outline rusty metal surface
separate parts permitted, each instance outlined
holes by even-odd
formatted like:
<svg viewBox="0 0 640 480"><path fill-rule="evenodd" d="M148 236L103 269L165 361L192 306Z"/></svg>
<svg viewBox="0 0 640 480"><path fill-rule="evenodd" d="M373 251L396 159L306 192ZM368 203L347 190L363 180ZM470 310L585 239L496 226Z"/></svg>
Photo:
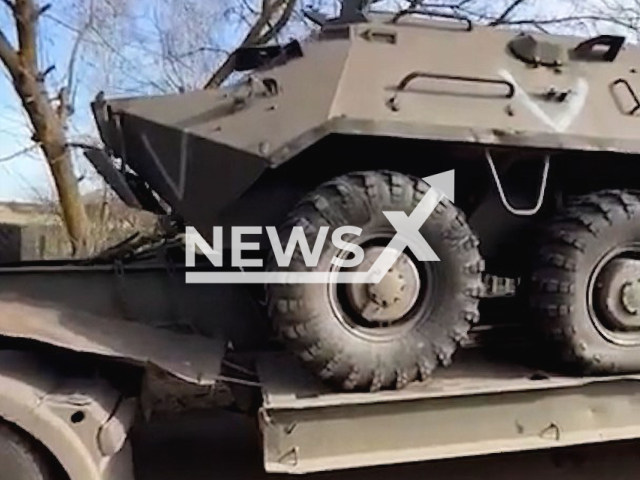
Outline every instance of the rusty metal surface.
<svg viewBox="0 0 640 480"><path fill-rule="evenodd" d="M509 365L484 362L480 359L457 359L452 368L439 372L430 383L408 388L402 391L371 394L334 394L326 392L315 380L290 366L283 368L279 358L265 357L260 363L260 377L263 384L264 405L261 414L266 469L271 472L301 473L518 451L636 438L640 433L640 385L639 376L625 376L590 378L569 378Z"/></svg>

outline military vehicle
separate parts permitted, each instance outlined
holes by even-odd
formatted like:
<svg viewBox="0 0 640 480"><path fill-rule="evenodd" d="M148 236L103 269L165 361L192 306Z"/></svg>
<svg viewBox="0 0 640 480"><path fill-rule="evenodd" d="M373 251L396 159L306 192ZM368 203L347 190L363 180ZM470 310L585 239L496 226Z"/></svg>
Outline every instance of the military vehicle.
<svg viewBox="0 0 640 480"><path fill-rule="evenodd" d="M257 419L268 472L299 473L640 438L640 403L637 401L640 358L640 50L611 35L587 39L483 27L447 9L375 12L370 1L346 2L338 18L325 18L314 11L306 15L320 26L311 38L282 45L241 48L232 56L236 72L229 86L157 97L106 99L99 95L92 108L106 149L87 149L87 156L125 202L167 218L167 234L151 239L134 238L93 258L57 262L24 262L0 268L0 444L21 452L29 460L12 464L13 478L55 478L51 464L73 480L132 479L128 431L141 417L193 408L230 408ZM193 252L182 234L194 227L208 243L229 227L250 227L257 268L236 263L225 234L219 249L199 243L202 254L193 266L184 260ZM248 281L254 273L297 279L299 274L370 274L378 280L352 283ZM311 245L320 245L315 266L296 250L287 266L278 261L290 236L301 230ZM233 283L187 284L189 274L236 273ZM438 261L396 236L415 223L414 241L425 240ZM360 248L348 251L331 237L345 226L357 229L340 239ZM378 272L374 268L391 248L394 261ZM222 254L222 265L210 265L207 257Z"/></svg>
<svg viewBox="0 0 640 480"><path fill-rule="evenodd" d="M363 230L357 242L364 250L364 265L371 266L396 232L382 211L395 210L410 214L430 187L419 179L455 169L456 204L445 198L419 230L440 258L440 262L421 262L407 250L380 283L351 285L268 285L268 316L285 343L321 376L346 389L400 388L417 379L427 379L438 364L449 365L456 347L479 320L479 298L500 295L492 286L519 283L519 294L530 298L531 321L550 339L560 358L583 373L626 372L640 370L640 264L638 260L640 201L635 190L640 174L632 155L640 152L637 130L639 103L636 91L638 53L624 45L624 38L610 35L589 39L533 35L476 26L467 18L442 11L411 9L392 14L372 14L369 3L347 2L341 16L332 20L308 14L321 28L316 36L302 43L240 49L235 55L235 70L251 72L228 87L149 98L120 99L96 102L95 110L103 139L123 172L158 196L169 211L210 237L213 225L279 225L285 242L293 226L302 226L312 240L324 226L355 225ZM329 271L336 247L323 249L318 266L308 269L297 255L288 270ZM140 195L122 179L123 199Z"/></svg>

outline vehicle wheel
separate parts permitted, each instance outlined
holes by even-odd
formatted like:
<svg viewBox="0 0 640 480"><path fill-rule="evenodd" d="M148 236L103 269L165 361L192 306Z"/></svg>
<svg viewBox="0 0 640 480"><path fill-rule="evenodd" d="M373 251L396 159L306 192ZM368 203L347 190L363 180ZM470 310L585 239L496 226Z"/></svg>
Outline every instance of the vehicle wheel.
<svg viewBox="0 0 640 480"><path fill-rule="evenodd" d="M8 424L2 423L0 426L0 480L61 480L62 477L53 468L49 459L41 446L37 444L27 436Z"/></svg>
<svg viewBox="0 0 640 480"><path fill-rule="evenodd" d="M552 343L559 359L583 373L606 373L640 371L640 199L637 195L623 191L603 191L573 199L564 211L546 227L534 263L531 286L531 298L535 319L545 335Z"/></svg>
<svg viewBox="0 0 640 480"><path fill-rule="evenodd" d="M440 262L419 262L407 248L379 284L274 284L267 287L271 319L280 337L307 365L324 379L347 389L365 389L400 388L417 379L426 379L438 364L448 365L458 343L465 338L471 325L479 320L478 300L482 291L482 275L484 263L478 250L478 241L460 211L444 198L419 231L439 257ZM269 270L306 271L341 271L330 260L341 252L329 239L336 228L348 225L362 228L361 235L349 240L364 249L364 259L356 271L367 271L396 232L382 211L403 211L409 216L430 187L420 179L393 172L364 172L344 175L322 185L303 199L291 213L280 232L280 238L285 246L293 226L302 226L312 248L321 227L326 226L330 229L316 268L306 267L298 248L288 268L279 268L271 257Z"/></svg>

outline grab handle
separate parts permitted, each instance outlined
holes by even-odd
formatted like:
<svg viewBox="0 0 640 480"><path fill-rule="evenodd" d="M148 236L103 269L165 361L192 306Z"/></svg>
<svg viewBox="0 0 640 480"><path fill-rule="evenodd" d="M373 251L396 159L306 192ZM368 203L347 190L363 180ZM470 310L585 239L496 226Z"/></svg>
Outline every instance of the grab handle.
<svg viewBox="0 0 640 480"><path fill-rule="evenodd" d="M418 79L434 79L438 80L462 82L496 85L507 87L503 97L510 99L514 97L516 90L515 85L508 80L482 77L441 74L418 71L414 71L404 77L395 88L396 93L388 100L388 105L391 110L396 111L400 110L397 100L398 94L406 90L410 83Z"/></svg>
<svg viewBox="0 0 640 480"><path fill-rule="evenodd" d="M505 95L506 98L512 98L515 94L515 87L509 80L482 77L457 75L441 74L418 71L415 71L404 77L397 86L397 91L404 91L410 83L417 79L424 78L441 80L488 84L501 85L506 87L507 91Z"/></svg>
<svg viewBox="0 0 640 480"><path fill-rule="evenodd" d="M622 78L617 78L612 84L612 89L619 85L623 85L627 90L631 96L635 103L634 107L630 110L624 113L628 115L633 115L640 110L640 99L631 85L626 79ZM621 105L621 103L618 104Z"/></svg>
<svg viewBox="0 0 640 480"><path fill-rule="evenodd" d="M474 28L474 24L470 18L457 14L437 12L430 10L410 8L408 9L400 10L390 21L391 24L396 24L401 19L407 16L414 15L421 15L439 18L458 20L467 24L466 31L471 32Z"/></svg>

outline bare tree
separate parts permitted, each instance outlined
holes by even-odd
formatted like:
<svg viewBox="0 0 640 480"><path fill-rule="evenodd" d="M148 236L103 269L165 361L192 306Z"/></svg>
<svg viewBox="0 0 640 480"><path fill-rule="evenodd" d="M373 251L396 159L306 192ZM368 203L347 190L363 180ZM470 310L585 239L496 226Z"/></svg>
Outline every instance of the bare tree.
<svg viewBox="0 0 640 480"><path fill-rule="evenodd" d="M479 23L517 29L532 29L547 33L556 33L590 35L607 32L622 34L640 39L640 0L555 0L551 9L549 3L541 0L510 0L504 3L479 0L459 0L451 5L453 9L472 18Z"/></svg>
<svg viewBox="0 0 640 480"><path fill-rule="evenodd" d="M263 1L264 11L256 16L250 1L226 0L212 3L200 0L156 0L150 3L154 31L149 31L149 19L144 19L144 28L139 28L139 19L125 14L129 0L68 0L54 8L37 0L0 0L0 7L6 7L16 31L0 30L0 60L5 66L17 95L27 116L34 143L3 159L21 161L20 156L39 148L45 157L55 185L62 219L66 227L74 253L85 252L92 227L81 195L78 176L74 170L73 157L69 146L77 142L73 137L74 121L69 117L73 114L79 82L87 82L88 63L80 58L88 52L92 59L89 63L101 63L99 70L112 77L117 90L128 90L143 93L165 92L195 88L202 84L216 66L222 64L215 77L221 81L229 75L232 61L228 51L214 44L212 29L220 27L226 14L220 5L227 4L245 19L255 22L248 30L243 45L264 43L272 40L291 18L295 0ZM48 58L45 39L52 25L65 29L71 36L67 69L53 68L61 65L44 65ZM39 26L45 19L48 27L39 33ZM87 123L86 113L80 122ZM142 59L149 63L141 68ZM79 67L83 72L79 79Z"/></svg>
<svg viewBox="0 0 640 480"><path fill-rule="evenodd" d="M508 20L508 19L513 13L516 10L521 6L529 0L513 0L503 11L496 19L490 22L490 26L495 26L499 25Z"/></svg>
<svg viewBox="0 0 640 480"><path fill-rule="evenodd" d="M67 142L65 128L67 113L67 91L62 90L58 93L55 107L45 84L45 78L48 72L41 69L38 59L38 23L41 16L50 6L40 6L33 0L2 0L11 13L15 23L17 45L13 45L6 34L0 29L0 59L6 68L13 82L14 87L30 120L33 131L33 139L40 147L47 161L56 186L63 216L74 251L81 251L86 240L88 225L87 216L82 202L77 178L74 172L71 154Z"/></svg>

